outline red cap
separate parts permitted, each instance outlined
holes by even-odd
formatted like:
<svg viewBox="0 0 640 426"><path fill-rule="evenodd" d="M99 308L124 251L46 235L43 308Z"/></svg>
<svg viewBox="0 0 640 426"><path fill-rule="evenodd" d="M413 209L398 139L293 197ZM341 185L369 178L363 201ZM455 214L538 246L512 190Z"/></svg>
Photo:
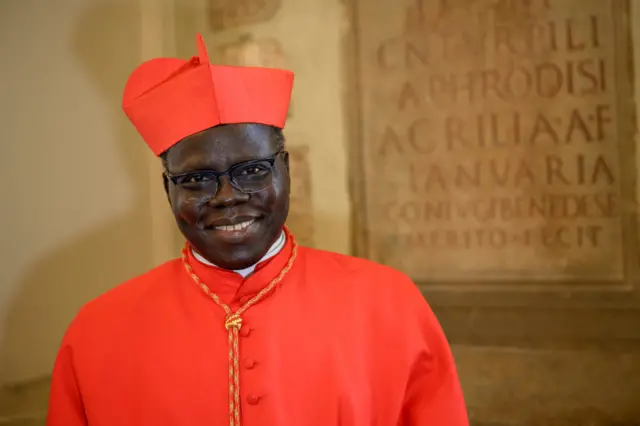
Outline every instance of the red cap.
<svg viewBox="0 0 640 426"><path fill-rule="evenodd" d="M211 64L202 37L198 34L196 38L198 55L188 61L172 58L156 58L143 63L132 72L126 84L123 97L123 110L155 155L159 155L178 142L188 136L221 124L244 123L257 123L284 128L290 100L294 76L291 71L270 68L219 66Z"/></svg>

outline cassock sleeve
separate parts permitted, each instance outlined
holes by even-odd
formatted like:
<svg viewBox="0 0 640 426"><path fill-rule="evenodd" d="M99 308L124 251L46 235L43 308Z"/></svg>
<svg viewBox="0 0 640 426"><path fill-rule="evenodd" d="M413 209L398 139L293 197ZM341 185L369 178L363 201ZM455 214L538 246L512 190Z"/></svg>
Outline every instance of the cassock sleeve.
<svg viewBox="0 0 640 426"><path fill-rule="evenodd" d="M399 426L468 426L469 422L466 408L453 357L447 340L437 319L425 300L421 297L418 313L421 343L424 348L415 359L411 372L404 401L403 415Z"/></svg>
<svg viewBox="0 0 640 426"><path fill-rule="evenodd" d="M56 360L53 371L50 392L46 426L87 426L88 424L85 414L81 396L73 363L73 349L69 344L63 343Z"/></svg>

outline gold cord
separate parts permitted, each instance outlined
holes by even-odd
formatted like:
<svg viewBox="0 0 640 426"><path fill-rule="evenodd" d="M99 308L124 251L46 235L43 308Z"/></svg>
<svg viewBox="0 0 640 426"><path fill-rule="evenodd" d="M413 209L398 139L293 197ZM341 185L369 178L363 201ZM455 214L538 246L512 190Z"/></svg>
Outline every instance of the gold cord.
<svg viewBox="0 0 640 426"><path fill-rule="evenodd" d="M297 244L292 237L293 248L289 260L278 276L274 279L255 296L248 301L240 308L235 313L213 292L203 283L195 273L188 261L188 244L186 244L182 252L182 262L187 272L198 286L218 305L223 309L226 315L224 325L228 332L229 358L229 416L230 426L240 426L240 402L239 379L239 331L242 326L242 314L250 307L258 302L266 295L271 292L290 270L297 255Z"/></svg>

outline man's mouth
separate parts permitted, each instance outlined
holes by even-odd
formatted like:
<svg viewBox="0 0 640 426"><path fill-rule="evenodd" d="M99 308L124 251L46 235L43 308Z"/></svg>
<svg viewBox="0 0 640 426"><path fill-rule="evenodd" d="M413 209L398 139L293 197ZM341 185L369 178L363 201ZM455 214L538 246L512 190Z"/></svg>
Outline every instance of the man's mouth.
<svg viewBox="0 0 640 426"><path fill-rule="evenodd" d="M210 232L211 237L230 244L241 244L246 242L248 238L254 238L259 232L261 222L260 217L244 216L236 216L238 217L220 219L212 222L205 229Z"/></svg>
<svg viewBox="0 0 640 426"><path fill-rule="evenodd" d="M235 224L229 225L225 225L213 226L212 228L218 231L232 232L245 230L257 220L255 219L249 219L251 220L246 220Z"/></svg>

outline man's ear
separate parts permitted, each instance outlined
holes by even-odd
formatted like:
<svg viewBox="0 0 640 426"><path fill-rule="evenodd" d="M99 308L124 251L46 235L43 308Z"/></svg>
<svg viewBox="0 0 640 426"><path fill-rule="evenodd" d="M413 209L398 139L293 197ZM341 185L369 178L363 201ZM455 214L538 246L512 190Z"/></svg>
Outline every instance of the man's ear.
<svg viewBox="0 0 640 426"><path fill-rule="evenodd" d="M286 177L288 182L289 194L290 196L291 190L291 175L290 170L289 153L285 150L282 155L283 157L283 161L287 171Z"/></svg>
<svg viewBox="0 0 640 426"><path fill-rule="evenodd" d="M164 190L170 205L171 205L171 199L169 195L169 182L168 178L165 173L162 173Z"/></svg>

